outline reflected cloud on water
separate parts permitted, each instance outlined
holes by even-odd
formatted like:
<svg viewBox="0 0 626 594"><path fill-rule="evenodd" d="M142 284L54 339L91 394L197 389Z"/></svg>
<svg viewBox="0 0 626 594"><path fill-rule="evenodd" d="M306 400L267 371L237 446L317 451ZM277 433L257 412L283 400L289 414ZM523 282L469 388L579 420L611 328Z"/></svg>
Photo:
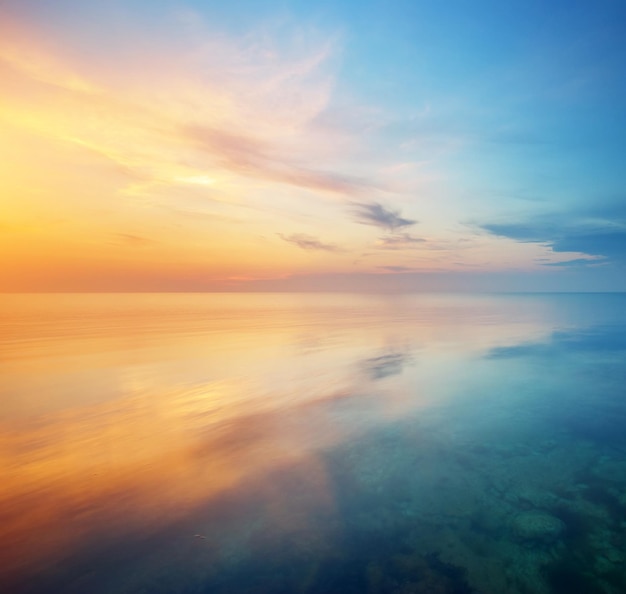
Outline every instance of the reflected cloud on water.
<svg viewBox="0 0 626 594"><path fill-rule="evenodd" d="M527 357L551 357L582 353L598 353L626 351L626 325L596 326L586 328L581 328L554 332L543 341L504 346L493 349L488 353L488 357L495 359L502 358Z"/></svg>
<svg viewBox="0 0 626 594"><path fill-rule="evenodd" d="M409 363L410 359L409 354L398 352L389 353L370 358L364 361L363 366L365 373L373 380L377 380L392 376L401 374L405 366Z"/></svg>

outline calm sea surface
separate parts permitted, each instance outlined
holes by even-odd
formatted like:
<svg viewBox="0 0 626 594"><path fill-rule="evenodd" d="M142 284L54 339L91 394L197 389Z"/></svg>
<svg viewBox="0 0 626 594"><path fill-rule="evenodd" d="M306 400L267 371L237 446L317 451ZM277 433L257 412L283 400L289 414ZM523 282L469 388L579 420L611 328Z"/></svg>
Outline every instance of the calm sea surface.
<svg viewBox="0 0 626 594"><path fill-rule="evenodd" d="M626 294L357 296L353 295L221 294L91 295L0 295L0 592L61 594L392 594L623 594L626 590Z"/></svg>

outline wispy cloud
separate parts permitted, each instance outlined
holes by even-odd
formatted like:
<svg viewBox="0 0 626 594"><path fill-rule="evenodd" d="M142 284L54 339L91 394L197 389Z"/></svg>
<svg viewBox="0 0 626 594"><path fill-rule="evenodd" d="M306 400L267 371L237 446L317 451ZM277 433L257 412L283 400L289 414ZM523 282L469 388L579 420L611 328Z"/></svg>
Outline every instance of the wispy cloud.
<svg viewBox="0 0 626 594"><path fill-rule="evenodd" d="M149 245L154 243L154 240L146 237L133 234L123 233L115 233L114 236L117 243L121 243L127 245L137 247L141 247Z"/></svg>
<svg viewBox="0 0 626 594"><path fill-rule="evenodd" d="M426 243L425 239L414 236L408 233L401 233L398 234L382 237L378 239L375 245L378 249L393 250L417 249L420 245Z"/></svg>
<svg viewBox="0 0 626 594"><path fill-rule="evenodd" d="M320 251L337 252L345 251L338 246L333 244L324 243L317 238L306 234L294 234L287 236L282 234L278 234L281 239L298 247L305 250Z"/></svg>
<svg viewBox="0 0 626 594"><path fill-rule="evenodd" d="M198 148L210 157L216 159L219 165L239 174L310 189L349 195L354 195L366 189L378 188L377 184L370 180L337 172L320 170L302 165L284 155L284 152L267 140L262 140L246 134L202 126L192 125L183 128L183 133Z"/></svg>
<svg viewBox="0 0 626 594"><path fill-rule="evenodd" d="M381 269L393 272L408 272L416 270L415 268L411 267L402 266L396 265L384 265L382 266L378 266L379 269Z"/></svg>
<svg viewBox="0 0 626 594"><path fill-rule="evenodd" d="M353 203L353 212L356 222L363 224L376 226L392 232L396 230L416 224L417 220L408 219L401 216L399 211L393 210L375 202L369 203Z"/></svg>
<svg viewBox="0 0 626 594"><path fill-rule="evenodd" d="M547 262L541 263L545 266L558 267L563 267L567 268L572 267L581 267L593 265L598 265L606 263L604 259L592 258L577 258L569 260L556 262Z"/></svg>
<svg viewBox="0 0 626 594"><path fill-rule="evenodd" d="M333 131L319 128L311 135L311 123L329 107L334 81L334 64L337 47L336 36L298 30L280 31L280 42L264 30L236 39L211 30L199 14L166 24L172 35L167 39L143 35L141 44L123 35L115 51L125 56L124 66L110 67L111 56L97 55L93 63L79 49L81 41L70 36L56 40L54 31L32 30L13 24L0 28L0 60L12 68L11 83L5 98L11 120L54 138L61 138L112 162L128 174L143 181L140 189L149 194L155 184L180 186L210 177L219 180L223 171L229 178L229 186L247 187L256 180L285 184L309 190L354 196L366 189L377 188L377 184L322 156L333 154ZM56 100L57 87L67 94L63 102ZM33 93L33 80L42 83ZM37 118L42 104L46 107Z"/></svg>

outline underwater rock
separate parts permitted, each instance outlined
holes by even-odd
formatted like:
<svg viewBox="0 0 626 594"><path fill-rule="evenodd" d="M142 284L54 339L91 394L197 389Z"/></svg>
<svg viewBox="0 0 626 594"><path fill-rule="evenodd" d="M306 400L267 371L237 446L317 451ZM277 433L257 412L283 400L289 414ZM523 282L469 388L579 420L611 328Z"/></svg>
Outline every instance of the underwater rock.
<svg viewBox="0 0 626 594"><path fill-rule="evenodd" d="M512 532L516 539L524 542L549 544L554 542L562 536L565 530L565 524L559 519L545 512L533 511L529 511L518 514L514 517L512 523Z"/></svg>

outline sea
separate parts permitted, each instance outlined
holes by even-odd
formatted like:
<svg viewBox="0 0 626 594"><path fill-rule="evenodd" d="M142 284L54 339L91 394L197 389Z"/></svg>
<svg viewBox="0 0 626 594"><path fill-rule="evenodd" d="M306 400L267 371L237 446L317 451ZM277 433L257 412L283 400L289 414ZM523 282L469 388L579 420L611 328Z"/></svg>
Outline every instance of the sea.
<svg viewBox="0 0 626 594"><path fill-rule="evenodd" d="M13 594L621 594L626 593L626 294L315 294L170 293L164 294L0 294L0 591Z"/></svg>

